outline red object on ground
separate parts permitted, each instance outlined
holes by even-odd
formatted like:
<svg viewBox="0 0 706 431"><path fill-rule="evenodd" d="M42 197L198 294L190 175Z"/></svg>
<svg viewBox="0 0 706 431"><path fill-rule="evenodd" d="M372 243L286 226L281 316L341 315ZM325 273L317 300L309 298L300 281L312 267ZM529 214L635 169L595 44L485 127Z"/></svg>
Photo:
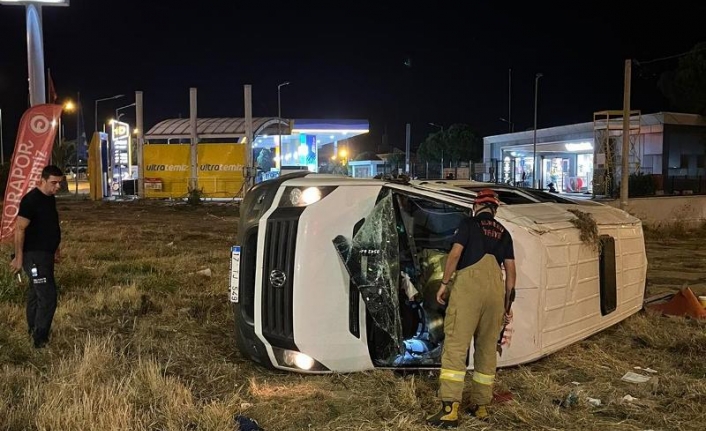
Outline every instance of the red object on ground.
<svg viewBox="0 0 706 431"><path fill-rule="evenodd" d="M493 403L503 403L508 402L513 400L513 395L511 392L507 391L506 392L496 393L493 394Z"/></svg>
<svg viewBox="0 0 706 431"><path fill-rule="evenodd" d="M673 296L668 302L650 305L646 307L658 311L665 315L682 316L687 316L696 319L706 319L706 309L702 306L693 292L690 288L685 287Z"/></svg>

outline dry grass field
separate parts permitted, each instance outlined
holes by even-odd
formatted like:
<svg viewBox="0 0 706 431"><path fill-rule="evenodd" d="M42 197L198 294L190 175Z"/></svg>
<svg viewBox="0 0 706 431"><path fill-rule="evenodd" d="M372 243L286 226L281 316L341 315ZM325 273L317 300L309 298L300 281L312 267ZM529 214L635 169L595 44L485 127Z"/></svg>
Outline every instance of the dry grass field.
<svg viewBox="0 0 706 431"><path fill-rule="evenodd" d="M436 372L405 373L382 371L340 375L308 376L268 371L243 358L235 348L233 322L227 291L229 251L235 240L238 216L235 204L207 204L196 206L158 202L99 203L59 200L59 209L62 220L64 260L57 268L60 296L49 348L34 350L26 331L23 301L25 286L18 285L4 264L0 269L0 430L237 430L233 417L240 414L256 419L265 430L423 430L425 413L435 408ZM464 418L459 430L703 430L706 426L706 323L682 318L667 318L643 311L618 325L534 363L499 371L496 390L512 392L514 400L493 406L490 424ZM648 232L648 294L677 290L685 284L706 295L706 229L688 233L677 229L670 232ZM654 369L656 378L644 384L623 382L620 377L637 366ZM564 408L556 404L573 390L579 397L576 405ZM588 397L601 400L599 407L588 403ZM9 246L0 250L9 263ZM196 272L210 268L211 277Z"/></svg>

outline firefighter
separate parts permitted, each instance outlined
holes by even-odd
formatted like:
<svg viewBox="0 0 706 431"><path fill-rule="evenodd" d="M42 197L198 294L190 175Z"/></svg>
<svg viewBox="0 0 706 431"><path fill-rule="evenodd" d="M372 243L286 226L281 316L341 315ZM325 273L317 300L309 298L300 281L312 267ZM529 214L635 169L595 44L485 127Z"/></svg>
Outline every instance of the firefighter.
<svg viewBox="0 0 706 431"><path fill-rule="evenodd" d="M511 315L511 300L515 285L516 271L512 238L508 230L494 218L500 204L496 192L484 188L476 197L473 208L474 216L464 220L456 231L452 241L453 246L447 258L441 285L436 298L439 303L444 305L449 283L454 272L453 287L450 291L444 324L445 339L442 356L439 393L441 408L437 413L426 418L429 425L450 428L458 426L460 406L466 372L466 360L471 341L474 341L473 373L469 414L479 419L487 420L488 414L486 406L491 402L497 360L496 345L503 324ZM501 265L505 268L504 288Z"/></svg>

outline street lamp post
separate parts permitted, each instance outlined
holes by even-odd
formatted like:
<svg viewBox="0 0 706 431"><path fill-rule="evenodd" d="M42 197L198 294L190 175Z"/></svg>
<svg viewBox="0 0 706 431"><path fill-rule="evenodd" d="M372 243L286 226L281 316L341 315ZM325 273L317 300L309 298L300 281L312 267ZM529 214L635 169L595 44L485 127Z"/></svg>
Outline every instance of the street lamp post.
<svg viewBox="0 0 706 431"><path fill-rule="evenodd" d="M98 115L97 111L98 107L98 103L102 101L112 100L120 98L125 96L122 94L112 96L95 100L94 107L94 133L99 131L97 126L98 124Z"/></svg>
<svg viewBox="0 0 706 431"><path fill-rule="evenodd" d="M81 109L80 92L77 92L77 99L76 108L77 112L76 119L76 133L75 156L75 168L76 166L75 175L75 195L77 196L79 187L78 183L79 165L79 152L81 144L81 138L82 134L80 129L81 121L82 110ZM85 127L84 129L84 135L85 133Z"/></svg>
<svg viewBox="0 0 706 431"><path fill-rule="evenodd" d="M288 80L286 82L280 83L277 88L278 92L278 149L278 153L280 172L281 173L282 164L283 160L281 140L281 87L291 84Z"/></svg>
<svg viewBox="0 0 706 431"><path fill-rule="evenodd" d="M119 111L127 108L136 106L136 103L131 103L131 104L120 107L115 110L115 117L116 121L120 121L120 117L126 114L119 114Z"/></svg>
<svg viewBox="0 0 706 431"><path fill-rule="evenodd" d="M539 79L544 75L541 73L537 73L535 77L535 84L534 107L534 120L533 143L533 173L534 183L536 184L536 188L543 189L541 182L538 181L538 175L537 177L538 170L538 166L536 158L537 132L537 116L538 94L538 85Z"/></svg>
<svg viewBox="0 0 706 431"><path fill-rule="evenodd" d="M499 117L499 120L508 124L510 134L514 132L514 122L511 121L502 117Z"/></svg>
<svg viewBox="0 0 706 431"><path fill-rule="evenodd" d="M70 113L75 111L76 105L71 101L69 100L62 104L62 111L58 118L58 146L61 147L63 146L64 135L63 131L62 116L64 112ZM62 165L63 165L63 161L60 161Z"/></svg>

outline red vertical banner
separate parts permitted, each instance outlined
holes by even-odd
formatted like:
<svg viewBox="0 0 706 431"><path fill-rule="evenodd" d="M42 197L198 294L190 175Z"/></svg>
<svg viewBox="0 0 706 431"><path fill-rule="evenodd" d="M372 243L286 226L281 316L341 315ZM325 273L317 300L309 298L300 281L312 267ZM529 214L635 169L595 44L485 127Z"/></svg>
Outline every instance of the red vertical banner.
<svg viewBox="0 0 706 431"><path fill-rule="evenodd" d="M13 238L15 225L21 199L26 193L39 184L43 168L48 165L53 147L59 117L62 111L62 106L54 104L43 104L31 107L23 115L20 123L5 192L0 230L0 242L11 242Z"/></svg>

